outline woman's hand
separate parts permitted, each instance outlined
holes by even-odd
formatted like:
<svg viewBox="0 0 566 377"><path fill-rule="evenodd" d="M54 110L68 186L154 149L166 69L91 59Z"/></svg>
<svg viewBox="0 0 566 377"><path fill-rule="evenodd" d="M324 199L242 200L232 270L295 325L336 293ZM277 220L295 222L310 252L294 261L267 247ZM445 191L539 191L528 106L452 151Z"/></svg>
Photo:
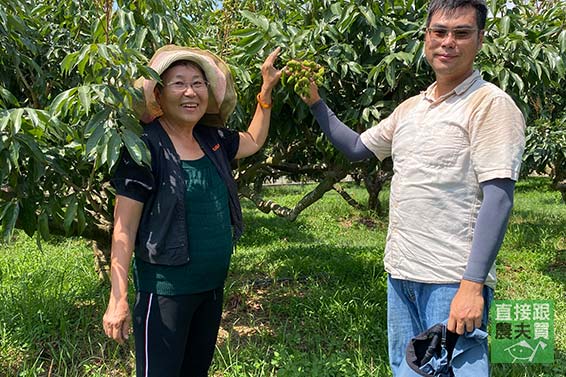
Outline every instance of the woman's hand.
<svg viewBox="0 0 566 377"><path fill-rule="evenodd" d="M263 80L261 90L257 97L258 103L254 116L246 132L240 132L240 145L235 157L237 159L249 156L257 152L262 147L266 140L269 130L272 101L271 94L273 89L280 80L282 72L274 67L275 62L281 49L277 47L266 59L261 67L261 72Z"/></svg>
<svg viewBox="0 0 566 377"><path fill-rule="evenodd" d="M111 280L112 284L108 306L103 318L103 327L106 335L121 344L128 339L130 331L131 316L127 298L128 287L128 272L131 261L136 236L144 204L135 200L121 195L117 195L114 210L114 226L112 240L111 263Z"/></svg>
<svg viewBox="0 0 566 377"><path fill-rule="evenodd" d="M127 299L115 299L111 296L107 309L103 317L103 327L106 335L121 344L129 338L131 320L130 311Z"/></svg>
<svg viewBox="0 0 566 377"><path fill-rule="evenodd" d="M261 72L263 81L260 96L263 102L267 103L271 103L271 94L272 90L277 84L280 80L282 71L275 68L274 65L275 62L281 49L282 48L278 47L268 56L264 62L261 67Z"/></svg>

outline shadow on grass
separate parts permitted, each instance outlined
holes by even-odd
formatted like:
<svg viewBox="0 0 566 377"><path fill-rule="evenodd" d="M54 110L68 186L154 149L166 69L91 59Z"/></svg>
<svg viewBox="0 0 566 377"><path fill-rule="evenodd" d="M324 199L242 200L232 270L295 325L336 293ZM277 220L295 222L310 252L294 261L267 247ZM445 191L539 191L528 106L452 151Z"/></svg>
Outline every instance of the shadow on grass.
<svg viewBox="0 0 566 377"><path fill-rule="evenodd" d="M73 291L63 292L50 292L49 290L32 288L25 293L10 296L11 304L9 310L6 306L0 316L0 323L4 323L10 331L8 335L10 345L4 344L4 348L0 368L10 375L22 375L26 371L34 370L41 375L60 375L102 366L107 367L112 364L111 358L121 360L119 369L123 369L128 362L131 346L119 346L114 342L107 339L103 334L101 323L104 305L99 292L108 290L99 286L93 286L77 295ZM43 274L31 273L25 279L34 279L34 275L43 280Z"/></svg>
<svg viewBox="0 0 566 377"><path fill-rule="evenodd" d="M14 253L24 250L12 263L21 263L25 268L6 266L3 282L5 289L0 300L0 327L5 326L4 331L0 333L0 375L14 376L23 375L77 375L100 369L107 372L118 359L117 369L127 368L130 346L121 347L106 338L102 329L102 317L109 291L109 287L96 279L96 274L90 271L92 255L79 253L78 241L71 243L55 239L43 251L39 251L32 239L14 248ZM54 250L68 250L67 260L64 252ZM119 377L126 374L111 374Z"/></svg>
<svg viewBox="0 0 566 377"><path fill-rule="evenodd" d="M384 276L382 260L383 253L369 247L340 247L324 244L304 244L306 245L273 248L266 251L262 260L264 265L270 270L269 277L279 279L308 279L312 277L317 280L323 281L327 284L332 285L342 284L363 286L370 279L374 279L379 276ZM237 266L232 266L232 271L237 272ZM255 272L261 274L261 269Z"/></svg>
<svg viewBox="0 0 566 377"><path fill-rule="evenodd" d="M316 240L312 234L312 230L307 228L304 220L300 217L294 221L271 214L265 214L254 208L244 209L244 232L242 237L238 242L238 246L247 247L261 246L271 244L276 240L291 240L295 242L309 243Z"/></svg>
<svg viewBox="0 0 566 377"><path fill-rule="evenodd" d="M511 240L513 249L528 252L550 253L552 261L540 267L543 273L547 274L554 280L561 283L566 282L566 238L561 236L566 228L566 218L552 217L546 217L533 211L520 209L514 211L514 216L515 220L508 226L511 228L506 238Z"/></svg>
<svg viewBox="0 0 566 377"><path fill-rule="evenodd" d="M549 177L529 177L524 179L522 178L518 181L515 187L515 193L540 192L550 192L554 191L551 186L552 182Z"/></svg>
<svg viewBox="0 0 566 377"><path fill-rule="evenodd" d="M266 352L273 348L273 344L300 352L322 352L352 350L362 344L364 353L382 353L387 349L386 326L386 282L381 260L381 254L375 255L375 251L369 248L351 247L342 248L325 245L307 245L299 247L288 247L269 250L262 262L268 271L255 270L242 273L238 261L234 262L227 282L226 299L221 340L230 338L233 347L248 346L257 347Z"/></svg>

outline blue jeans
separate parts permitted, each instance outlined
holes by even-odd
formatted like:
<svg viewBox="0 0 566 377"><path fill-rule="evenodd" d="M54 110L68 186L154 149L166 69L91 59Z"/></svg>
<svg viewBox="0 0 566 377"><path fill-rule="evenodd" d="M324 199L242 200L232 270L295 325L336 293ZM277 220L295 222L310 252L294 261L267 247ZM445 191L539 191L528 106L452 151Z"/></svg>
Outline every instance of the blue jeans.
<svg viewBox="0 0 566 377"><path fill-rule="evenodd" d="M387 309L388 317L388 343L390 364L393 376L397 375L398 368L405 356L405 351L410 339L423 332L438 323L442 323L448 319L451 301L459 288L459 284L435 284L421 283L404 280L394 279L388 276L388 285ZM488 320L489 307L493 298L493 290L485 285L483 293L485 303L481 329L486 331ZM488 355L486 351L484 361L488 364ZM487 338L485 347L487 351Z"/></svg>

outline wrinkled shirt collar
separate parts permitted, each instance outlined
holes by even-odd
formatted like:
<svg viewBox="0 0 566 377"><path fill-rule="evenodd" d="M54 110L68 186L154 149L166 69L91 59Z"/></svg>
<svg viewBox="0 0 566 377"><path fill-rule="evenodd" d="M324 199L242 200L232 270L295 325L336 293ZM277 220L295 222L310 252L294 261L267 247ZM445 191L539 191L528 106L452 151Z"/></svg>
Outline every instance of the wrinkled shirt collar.
<svg viewBox="0 0 566 377"><path fill-rule="evenodd" d="M434 94L437 86L437 82L435 82L429 86L426 90L421 92L423 98L431 102L441 101L453 95L453 94L460 95L464 93L478 80L482 79L480 72L478 70L474 70L470 76L452 90L444 95L436 99L434 98Z"/></svg>

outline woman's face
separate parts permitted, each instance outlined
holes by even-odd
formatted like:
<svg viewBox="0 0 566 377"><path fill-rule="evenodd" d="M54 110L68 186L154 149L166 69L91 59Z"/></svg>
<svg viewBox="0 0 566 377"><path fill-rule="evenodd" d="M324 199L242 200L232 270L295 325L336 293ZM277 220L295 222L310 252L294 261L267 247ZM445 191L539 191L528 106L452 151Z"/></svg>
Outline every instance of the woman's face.
<svg viewBox="0 0 566 377"><path fill-rule="evenodd" d="M194 66L190 65L177 65L165 71L162 76L163 86L160 90L156 89L156 98L163 112L164 116L173 121L183 124L195 125L202 117L206 112L208 104L208 84L201 70Z"/></svg>

